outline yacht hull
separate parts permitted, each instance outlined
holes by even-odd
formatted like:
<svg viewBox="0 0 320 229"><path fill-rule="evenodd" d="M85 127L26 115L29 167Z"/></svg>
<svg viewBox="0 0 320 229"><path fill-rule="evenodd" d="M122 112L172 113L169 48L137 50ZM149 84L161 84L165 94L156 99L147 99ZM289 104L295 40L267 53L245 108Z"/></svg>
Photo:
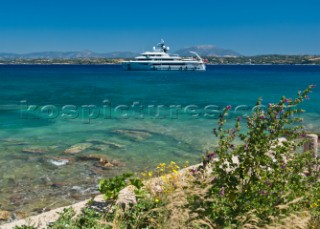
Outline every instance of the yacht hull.
<svg viewBox="0 0 320 229"><path fill-rule="evenodd" d="M200 62L192 63L148 63L138 62L128 61L122 63L123 69L129 71L205 71L206 67L204 63Z"/></svg>

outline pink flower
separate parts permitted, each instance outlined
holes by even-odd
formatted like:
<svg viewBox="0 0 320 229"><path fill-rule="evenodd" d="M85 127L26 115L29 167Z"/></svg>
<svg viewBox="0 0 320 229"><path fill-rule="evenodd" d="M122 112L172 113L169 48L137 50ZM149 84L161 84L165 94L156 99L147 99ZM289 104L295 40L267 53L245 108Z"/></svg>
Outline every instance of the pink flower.
<svg viewBox="0 0 320 229"><path fill-rule="evenodd" d="M225 194L225 188L223 186L220 190L219 194L220 196L224 196Z"/></svg>
<svg viewBox="0 0 320 229"><path fill-rule="evenodd" d="M210 152L212 153L207 154L207 156L206 156L208 160L211 160L215 158L216 157L216 153L214 152Z"/></svg>

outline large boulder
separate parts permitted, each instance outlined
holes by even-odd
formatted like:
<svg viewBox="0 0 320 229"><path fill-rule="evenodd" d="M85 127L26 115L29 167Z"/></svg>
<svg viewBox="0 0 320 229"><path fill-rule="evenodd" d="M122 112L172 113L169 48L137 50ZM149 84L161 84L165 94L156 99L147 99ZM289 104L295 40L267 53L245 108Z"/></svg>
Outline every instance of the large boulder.
<svg viewBox="0 0 320 229"><path fill-rule="evenodd" d="M304 145L304 152L308 151L312 151L310 152L312 153L314 158L317 158L318 156L318 135L314 134L307 134L306 137L306 141Z"/></svg>
<svg viewBox="0 0 320 229"><path fill-rule="evenodd" d="M135 190L137 189L134 185L130 185L120 191L118 197L117 202L116 200L116 205L122 208L123 211L127 210L131 206L137 204L136 196L135 194Z"/></svg>

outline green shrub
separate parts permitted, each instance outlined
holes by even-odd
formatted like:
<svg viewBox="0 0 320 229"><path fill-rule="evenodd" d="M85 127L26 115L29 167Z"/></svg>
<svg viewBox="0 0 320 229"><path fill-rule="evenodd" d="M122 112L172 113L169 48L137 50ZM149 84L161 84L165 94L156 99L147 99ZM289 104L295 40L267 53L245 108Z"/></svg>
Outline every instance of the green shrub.
<svg viewBox="0 0 320 229"><path fill-rule="evenodd" d="M38 229L36 227L32 226L23 225L21 226L15 226L14 229Z"/></svg>
<svg viewBox="0 0 320 229"><path fill-rule="evenodd" d="M124 188L129 185L133 185L139 190L143 187L143 183L142 183L141 179L132 176L134 175L130 173L126 173L119 176L116 176L112 178L100 180L99 185L99 189L100 193L104 194L104 197L108 200L116 200L118 196L120 191Z"/></svg>
<svg viewBox="0 0 320 229"><path fill-rule="evenodd" d="M69 207L71 208L67 208L63 209L63 212L61 212L60 211L58 220L53 223L49 225L49 228L55 229L66 228L72 228L73 224L73 218L75 217L76 213L73 208Z"/></svg>
<svg viewBox="0 0 320 229"><path fill-rule="evenodd" d="M113 177L114 178L104 179L100 180L99 185L99 191L104 195L107 200L109 199L114 200L118 197L119 193L122 189L128 185L129 180L128 180L132 175L133 174L127 173L122 175Z"/></svg>
<svg viewBox="0 0 320 229"><path fill-rule="evenodd" d="M214 224L224 227L238 227L250 222L260 226L271 222L277 217L283 216L295 210L307 209L310 199L305 193L312 190L318 178L318 174L314 174L314 171L309 171L309 176L303 174L316 163L310 152L300 154L296 152L304 143L303 138L306 133L302 125L298 125L302 120L293 116L304 111L297 106L306 99L313 86L311 85L304 91L298 93L298 97L294 99L283 98L276 104L269 104L268 108L264 111L261 106L261 99L257 101L257 106L251 117L247 117L247 133L241 133L241 118L238 119L234 128L226 130L223 128L226 121L226 116L231 107L227 106L220 116L218 129L214 129L214 134L219 140L219 144L214 153L207 154L203 161L203 168L211 163L213 169L210 187L206 197L194 207L201 207L201 217L208 216ZM233 141L238 137L242 142L236 145ZM287 140L280 142L277 138L285 136Z"/></svg>

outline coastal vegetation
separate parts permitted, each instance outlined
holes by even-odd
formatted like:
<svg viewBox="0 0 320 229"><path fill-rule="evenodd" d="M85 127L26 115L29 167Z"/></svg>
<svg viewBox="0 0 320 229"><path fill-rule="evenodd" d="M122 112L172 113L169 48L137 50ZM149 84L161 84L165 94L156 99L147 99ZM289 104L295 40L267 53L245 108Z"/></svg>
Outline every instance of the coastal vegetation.
<svg viewBox="0 0 320 229"><path fill-rule="evenodd" d="M301 124L302 119L298 115L303 112L300 105L304 100L309 99L309 94L315 85L310 85L306 90L298 92L297 98L287 98L283 96L277 103L270 103L267 108L261 106L261 99L257 100L256 109L244 120L238 118L233 128L226 128L227 116L232 106L227 106L220 115L217 128L212 130L214 135L219 141L213 152L208 152L203 156L201 164L189 167L188 162L181 167L174 162L167 164L161 163L152 171L146 171L140 174L126 174L107 179L102 179L99 184L99 190L105 197L108 208L101 211L94 208L94 200L90 200L79 216L72 208L64 209L57 221L50 224L48 228L320 228L320 189L319 158L310 151L303 152L302 148L306 141L307 132ZM31 225L15 228L35 228ZM243 125L247 126L246 130L241 129Z"/></svg>
<svg viewBox="0 0 320 229"><path fill-rule="evenodd" d="M314 64L319 65L320 63L320 58L319 56L309 55L260 55L256 56L249 56L227 57L207 57L208 60L210 64L257 64L261 65L266 64L274 64L278 65L285 64L293 64L312 65Z"/></svg>

